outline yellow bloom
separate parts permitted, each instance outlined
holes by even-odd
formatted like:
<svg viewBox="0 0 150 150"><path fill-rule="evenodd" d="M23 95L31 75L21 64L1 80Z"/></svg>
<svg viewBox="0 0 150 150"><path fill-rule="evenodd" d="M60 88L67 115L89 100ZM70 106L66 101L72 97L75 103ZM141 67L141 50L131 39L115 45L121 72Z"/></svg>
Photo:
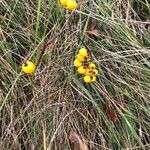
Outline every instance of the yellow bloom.
<svg viewBox="0 0 150 150"><path fill-rule="evenodd" d="M82 62L81 62L77 59L75 59L74 62L73 62L75 67L79 67L82 66Z"/></svg>
<svg viewBox="0 0 150 150"><path fill-rule="evenodd" d="M98 75L98 70L96 69L94 69L93 72L94 75Z"/></svg>
<svg viewBox="0 0 150 150"><path fill-rule="evenodd" d="M86 69L85 68L84 66L80 66L77 70L78 73L81 74L85 74Z"/></svg>
<svg viewBox="0 0 150 150"><path fill-rule="evenodd" d="M85 57L88 57L88 53L87 49L83 48L82 47L79 51L79 54Z"/></svg>
<svg viewBox="0 0 150 150"><path fill-rule="evenodd" d="M89 63L88 68L91 69L95 69L96 67L97 66L93 63Z"/></svg>
<svg viewBox="0 0 150 150"><path fill-rule="evenodd" d="M84 56L83 55L77 54L77 59L82 62L85 62L86 60Z"/></svg>
<svg viewBox="0 0 150 150"><path fill-rule="evenodd" d="M68 9L73 11L73 10L77 9L78 5L76 1L74 0L68 0L67 5L67 7Z"/></svg>
<svg viewBox="0 0 150 150"><path fill-rule="evenodd" d="M93 71L88 68L87 67L85 74L90 76L93 75Z"/></svg>
<svg viewBox="0 0 150 150"><path fill-rule="evenodd" d="M35 72L35 68L36 68L34 63L30 62L32 61L28 61L23 64L22 65L22 71L27 74L33 74L31 73Z"/></svg>
<svg viewBox="0 0 150 150"><path fill-rule="evenodd" d="M85 75L83 79L85 83L90 83L92 80L90 76L89 75Z"/></svg>
<svg viewBox="0 0 150 150"><path fill-rule="evenodd" d="M68 0L60 0L60 4L65 7L67 6Z"/></svg>
<svg viewBox="0 0 150 150"><path fill-rule="evenodd" d="M95 82L97 78L96 76L91 76L91 82Z"/></svg>

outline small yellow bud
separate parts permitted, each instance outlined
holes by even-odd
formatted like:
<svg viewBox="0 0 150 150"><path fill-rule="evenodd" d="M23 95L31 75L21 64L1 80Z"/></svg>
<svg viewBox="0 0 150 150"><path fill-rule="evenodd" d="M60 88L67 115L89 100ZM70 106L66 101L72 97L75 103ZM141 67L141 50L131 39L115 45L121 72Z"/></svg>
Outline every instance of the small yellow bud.
<svg viewBox="0 0 150 150"><path fill-rule="evenodd" d="M68 9L73 11L73 10L77 9L78 5L76 1L74 0L68 0L67 5L67 7Z"/></svg>
<svg viewBox="0 0 150 150"><path fill-rule="evenodd" d="M77 59L82 62L85 62L86 60L84 56L83 55L77 54Z"/></svg>
<svg viewBox="0 0 150 150"><path fill-rule="evenodd" d="M94 69L93 72L94 75L98 75L98 70L96 69Z"/></svg>
<svg viewBox="0 0 150 150"><path fill-rule="evenodd" d="M65 7L67 6L68 0L60 0L60 4Z"/></svg>
<svg viewBox="0 0 150 150"><path fill-rule="evenodd" d="M77 70L78 73L81 74L85 74L86 69L85 68L84 66L80 66Z"/></svg>
<svg viewBox="0 0 150 150"><path fill-rule="evenodd" d="M73 63L75 67L79 67L83 65L82 64L78 59L75 59Z"/></svg>
<svg viewBox="0 0 150 150"><path fill-rule="evenodd" d="M91 82L95 82L97 78L96 76L92 76L91 78Z"/></svg>
<svg viewBox="0 0 150 150"><path fill-rule="evenodd" d="M35 63L30 62L32 61L28 61L22 64L22 71L27 74L33 74L31 73L35 72L35 68L36 68L34 64Z"/></svg>
<svg viewBox="0 0 150 150"><path fill-rule="evenodd" d="M87 67L85 74L90 76L93 75L93 71L88 68Z"/></svg>
<svg viewBox="0 0 150 150"><path fill-rule="evenodd" d="M90 68L88 69L95 69L96 67L97 66L93 63L89 63L88 67Z"/></svg>
<svg viewBox="0 0 150 150"><path fill-rule="evenodd" d="M88 55L88 53L87 49L83 48L82 47L79 51L79 54L85 57L89 56Z"/></svg>
<svg viewBox="0 0 150 150"><path fill-rule="evenodd" d="M85 83L90 83L92 80L90 76L88 75L86 75L86 77L85 75L83 79Z"/></svg>

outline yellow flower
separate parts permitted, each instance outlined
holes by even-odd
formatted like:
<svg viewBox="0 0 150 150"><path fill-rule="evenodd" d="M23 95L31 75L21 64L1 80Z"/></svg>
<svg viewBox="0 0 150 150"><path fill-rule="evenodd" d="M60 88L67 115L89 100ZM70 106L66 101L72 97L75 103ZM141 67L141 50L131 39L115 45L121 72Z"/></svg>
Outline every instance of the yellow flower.
<svg viewBox="0 0 150 150"><path fill-rule="evenodd" d="M80 66L77 70L78 73L81 74L85 74L86 69L85 68L84 66Z"/></svg>
<svg viewBox="0 0 150 150"><path fill-rule="evenodd" d="M22 71L27 74L33 74L31 73L35 72L35 68L36 68L34 63L30 62L32 61L28 61L23 64L22 65Z"/></svg>
<svg viewBox="0 0 150 150"><path fill-rule="evenodd" d="M68 9L73 11L73 10L77 9L78 5L76 1L74 0L68 0L67 5L67 7Z"/></svg>
<svg viewBox="0 0 150 150"><path fill-rule="evenodd" d="M79 54L85 57L89 56L88 55L88 53L87 49L83 48L82 47L79 51Z"/></svg>
<svg viewBox="0 0 150 150"><path fill-rule="evenodd" d="M96 69L94 69L93 72L94 75L98 75L98 70Z"/></svg>
<svg viewBox="0 0 150 150"><path fill-rule="evenodd" d="M91 69L95 69L96 67L97 66L93 63L89 63L88 68Z"/></svg>
<svg viewBox="0 0 150 150"><path fill-rule="evenodd" d="M60 0L60 4L65 7L67 6L68 0Z"/></svg>
<svg viewBox="0 0 150 150"><path fill-rule="evenodd" d="M85 83L90 83L92 80L90 76L89 75L85 75L83 79Z"/></svg>
<svg viewBox="0 0 150 150"><path fill-rule="evenodd" d="M91 82L95 82L97 78L96 76L91 76Z"/></svg>
<svg viewBox="0 0 150 150"><path fill-rule="evenodd" d="M79 67L82 66L82 62L81 62L77 59L75 59L73 63L75 67Z"/></svg>
<svg viewBox="0 0 150 150"><path fill-rule="evenodd" d="M86 60L84 56L83 55L77 54L77 59L82 62L85 62Z"/></svg>
<svg viewBox="0 0 150 150"><path fill-rule="evenodd" d="M87 67L85 74L89 76L93 75L93 71L88 68Z"/></svg>

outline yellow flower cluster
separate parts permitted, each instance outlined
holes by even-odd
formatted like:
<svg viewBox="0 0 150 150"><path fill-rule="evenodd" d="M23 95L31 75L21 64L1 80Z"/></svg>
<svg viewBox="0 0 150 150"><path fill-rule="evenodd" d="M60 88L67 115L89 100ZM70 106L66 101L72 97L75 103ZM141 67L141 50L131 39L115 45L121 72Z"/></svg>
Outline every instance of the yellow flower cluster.
<svg viewBox="0 0 150 150"><path fill-rule="evenodd" d="M64 7L68 8L69 10L73 10L77 9L78 5L78 3L74 0L60 0L60 4Z"/></svg>
<svg viewBox="0 0 150 150"><path fill-rule="evenodd" d="M84 75L83 80L85 81L83 82L90 83L96 81L96 78L98 74L98 70L96 69L96 65L93 63L88 61L90 61L90 56L91 58L90 54L87 49L83 48L81 48L76 56L75 60L74 61L74 66L77 67L77 72L82 75Z"/></svg>

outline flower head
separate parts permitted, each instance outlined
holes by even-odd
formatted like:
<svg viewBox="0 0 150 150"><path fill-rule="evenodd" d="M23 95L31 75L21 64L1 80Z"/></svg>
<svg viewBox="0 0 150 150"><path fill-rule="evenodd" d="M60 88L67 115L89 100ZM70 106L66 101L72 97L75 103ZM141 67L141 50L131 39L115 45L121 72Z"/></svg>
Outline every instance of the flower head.
<svg viewBox="0 0 150 150"><path fill-rule="evenodd" d="M96 69L94 69L93 72L94 75L98 75L98 70Z"/></svg>
<svg viewBox="0 0 150 150"><path fill-rule="evenodd" d="M84 62L86 61L86 59L83 55L77 54L77 56L76 56L79 61Z"/></svg>
<svg viewBox="0 0 150 150"><path fill-rule="evenodd" d="M85 74L90 76L93 75L93 71L88 68L87 67Z"/></svg>
<svg viewBox="0 0 150 150"><path fill-rule="evenodd" d="M33 74L31 73L35 72L35 68L36 68L34 63L30 61L26 61L26 62L22 64L22 71L27 74Z"/></svg>
<svg viewBox="0 0 150 150"><path fill-rule="evenodd" d="M92 81L90 76L89 75L85 75L83 79L85 83L90 83Z"/></svg>
<svg viewBox="0 0 150 150"><path fill-rule="evenodd" d="M75 59L74 62L73 62L75 67L79 67L82 66L82 62L77 59Z"/></svg>
<svg viewBox="0 0 150 150"><path fill-rule="evenodd" d="M91 76L91 82L95 82L97 78L96 76Z"/></svg>
<svg viewBox="0 0 150 150"><path fill-rule="evenodd" d="M60 0L60 4L65 7L67 6L68 0Z"/></svg>
<svg viewBox="0 0 150 150"><path fill-rule="evenodd" d="M67 7L68 9L73 11L73 10L77 9L78 5L76 1L74 0L68 0L67 5Z"/></svg>
<svg viewBox="0 0 150 150"><path fill-rule="evenodd" d="M79 54L85 57L89 56L88 55L88 50L86 48L82 48L79 50Z"/></svg>
<svg viewBox="0 0 150 150"><path fill-rule="evenodd" d="M93 63L89 63L88 68L91 69L95 69L96 67L97 66Z"/></svg>
<svg viewBox="0 0 150 150"><path fill-rule="evenodd" d="M77 70L78 73L81 74L85 74L86 70L87 69L83 66L80 66Z"/></svg>

